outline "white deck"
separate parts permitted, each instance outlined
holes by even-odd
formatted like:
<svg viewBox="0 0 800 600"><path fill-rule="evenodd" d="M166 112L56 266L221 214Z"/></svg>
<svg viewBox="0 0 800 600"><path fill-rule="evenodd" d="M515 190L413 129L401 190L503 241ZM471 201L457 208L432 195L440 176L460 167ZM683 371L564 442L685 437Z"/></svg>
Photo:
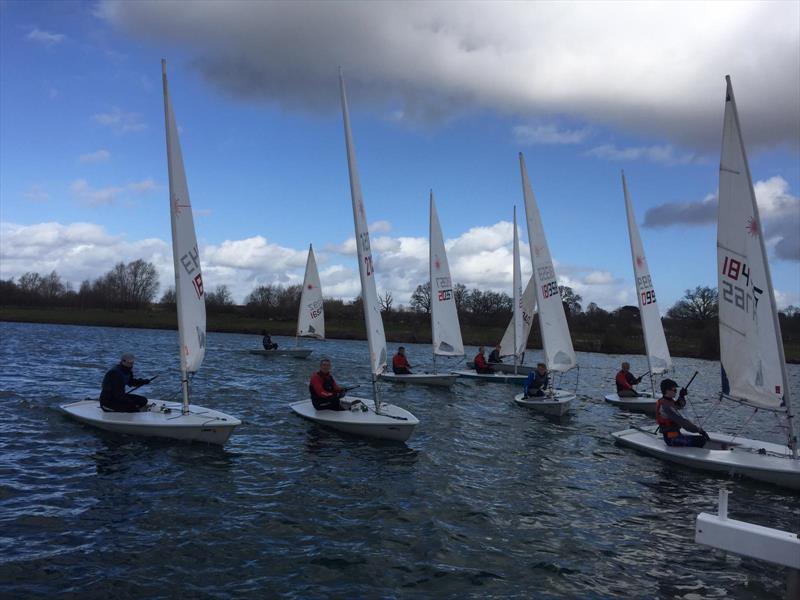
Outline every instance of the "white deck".
<svg viewBox="0 0 800 600"><path fill-rule="evenodd" d="M656 429L654 424L651 430L631 429L611 433L617 444L635 449L660 459L697 469L745 477L800 491L800 460L792 459L790 450L787 446L717 433L708 433L711 439L704 448L669 447L665 444L661 435L651 432Z"/></svg>
<svg viewBox="0 0 800 600"><path fill-rule="evenodd" d="M384 373L379 376L380 380L396 383L410 384L431 385L448 387L453 385L459 377L453 374L420 373L404 374Z"/></svg>
<svg viewBox="0 0 800 600"><path fill-rule="evenodd" d="M240 420L221 412L195 405L190 405L188 414L182 414L182 404L175 402L152 402L149 410L132 413L103 411L98 400L88 399L64 405L59 407L69 416L83 423L112 432L133 435L205 442L222 445L226 442L235 428L241 424Z"/></svg>
<svg viewBox="0 0 800 600"><path fill-rule="evenodd" d="M517 394L514 399L517 404L540 413L557 416L561 416L567 413L576 397L574 393L556 389L552 395L547 395L539 397L531 397L525 398L523 393Z"/></svg>
<svg viewBox="0 0 800 600"><path fill-rule="evenodd" d="M366 412L359 409L340 411L315 409L311 400L298 401L290 405L291 409L300 416L319 424L353 435L378 439L400 441L405 442L412 434L419 421L413 414L397 406L381 402L380 413L376 413L374 402L366 398L359 398L348 396L348 401L359 400L369 408Z"/></svg>
<svg viewBox="0 0 800 600"><path fill-rule="evenodd" d="M653 398L652 394L648 392L644 392L638 397L629 398L627 397L620 398L617 393L604 395L605 401L610 403L622 409L655 415L657 399Z"/></svg>
<svg viewBox="0 0 800 600"><path fill-rule="evenodd" d="M454 374L462 378L482 381L492 383L501 383L522 385L527 380L527 375L518 375L502 373L484 374L478 373L473 370L459 370L451 372Z"/></svg>

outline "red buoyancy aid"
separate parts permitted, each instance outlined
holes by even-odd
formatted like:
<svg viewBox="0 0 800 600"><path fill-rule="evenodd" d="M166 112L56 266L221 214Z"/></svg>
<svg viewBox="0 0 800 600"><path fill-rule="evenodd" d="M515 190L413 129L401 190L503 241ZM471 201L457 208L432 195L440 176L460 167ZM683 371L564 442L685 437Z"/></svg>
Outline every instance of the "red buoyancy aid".
<svg viewBox="0 0 800 600"><path fill-rule="evenodd" d="M479 369L483 369L487 368L487 364L483 354L479 353L475 356L474 360L474 364L476 368L476 370Z"/></svg>
<svg viewBox="0 0 800 600"><path fill-rule="evenodd" d="M662 405L669 400L663 397L657 400L656 407L656 421L659 426L661 432L668 437L676 437L680 432L680 425L668 417L662 415L661 410Z"/></svg>
<svg viewBox="0 0 800 600"><path fill-rule="evenodd" d="M410 368L410 364L408 362L407 358L399 353L398 353L393 356L392 363L393 369Z"/></svg>

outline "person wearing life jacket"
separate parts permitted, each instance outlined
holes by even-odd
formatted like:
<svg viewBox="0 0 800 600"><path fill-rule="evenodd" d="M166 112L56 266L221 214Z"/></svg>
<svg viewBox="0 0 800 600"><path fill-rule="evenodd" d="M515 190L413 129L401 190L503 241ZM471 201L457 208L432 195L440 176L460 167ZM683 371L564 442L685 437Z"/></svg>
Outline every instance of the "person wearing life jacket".
<svg viewBox="0 0 800 600"><path fill-rule="evenodd" d="M548 386L549 381L549 377L545 363L538 363L535 371L530 372L523 386L524 397L543 397Z"/></svg>
<svg viewBox="0 0 800 600"><path fill-rule="evenodd" d="M266 330L262 330L262 344L265 350L273 350L278 348L278 344L273 342L272 342L270 334Z"/></svg>
<svg viewBox="0 0 800 600"><path fill-rule="evenodd" d="M138 412L147 405L147 398L137 394L126 393L125 387L138 387L150 383L151 379L143 379L135 378L133 374L133 367L135 359L134 355L130 353L123 353L120 362L109 370L104 377L100 397L100 405L103 410L109 412Z"/></svg>
<svg viewBox="0 0 800 600"><path fill-rule="evenodd" d="M480 345L478 354L474 357L474 364L476 372L482 374L493 374L494 370L488 365L485 356L485 347Z"/></svg>
<svg viewBox="0 0 800 600"><path fill-rule="evenodd" d="M494 349L490 354L488 360L489 363L503 363L502 358L500 353L501 351L501 345L497 344Z"/></svg>
<svg viewBox="0 0 800 600"><path fill-rule="evenodd" d="M675 399L676 392L678 392L678 385L674 380L666 379L660 383L662 398L658 399L656 405L656 420L665 442L668 446L679 447L703 447L710 438L706 432L681 415L679 410L685 406L687 392L686 388L681 388L679 398ZM699 435L687 435L681 432L681 428L690 432L701 434Z"/></svg>
<svg viewBox="0 0 800 600"><path fill-rule="evenodd" d="M400 346L397 353L393 356L392 363L393 374L412 374L411 367L405 354L405 347Z"/></svg>
<svg viewBox="0 0 800 600"><path fill-rule="evenodd" d="M635 390L634 386L640 383L643 377L636 378L630 371L630 364L624 361L621 365L621 370L616 374L615 381L618 395L620 398L625 397L638 397L641 395Z"/></svg>
<svg viewBox="0 0 800 600"><path fill-rule="evenodd" d="M311 377L309 385L310 396L315 409L320 410L347 410L342 405L340 401L346 394L346 390L338 385L330 372L331 368L331 361L327 357L320 360L319 371L314 373Z"/></svg>

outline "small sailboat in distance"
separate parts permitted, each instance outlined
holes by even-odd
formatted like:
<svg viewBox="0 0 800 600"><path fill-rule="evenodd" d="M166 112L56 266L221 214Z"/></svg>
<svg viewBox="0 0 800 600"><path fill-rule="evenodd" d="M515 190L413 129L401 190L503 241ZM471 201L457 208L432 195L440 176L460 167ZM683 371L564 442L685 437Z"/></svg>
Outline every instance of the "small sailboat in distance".
<svg viewBox="0 0 800 600"><path fill-rule="evenodd" d="M722 386L719 401L736 402L758 410L775 412L785 423L787 434L786 444L779 444L720 433L707 432L710 437L703 448L669 446L654 428L643 429L633 428L612 433L616 443L662 459L698 469L750 478L800 491L800 472L794 416L778 316L759 214L730 78L726 77L727 83L720 168L717 243L719 306L719 324Z"/></svg>
<svg viewBox="0 0 800 600"><path fill-rule="evenodd" d="M306 358L314 351L309 348L301 348L297 346L297 340L301 337L325 339L324 310L320 280L312 247L310 243L299 306L296 334L296 346L292 348L256 349L248 351L252 354L267 356L281 356L301 359Z"/></svg>
<svg viewBox="0 0 800 600"><path fill-rule="evenodd" d="M513 233L512 254L513 258L512 277L512 317L510 326L511 331L509 347L512 349L515 368L520 358L525 346L527 339L523 317L523 304L522 300L523 294L521 287L521 273L519 251L519 242L515 206L513 212ZM494 371L493 373L480 373L475 370L465 369L454 371L459 377L487 382L520 384L527 379L527 374L517 373L515 369L508 371L501 371L497 369L498 363L488 363Z"/></svg>
<svg viewBox="0 0 800 600"><path fill-rule="evenodd" d="M97 400L89 399L61 406L62 411L82 422L105 430L127 434L224 444L241 421L224 413L190 404L189 375L197 372L205 358L206 314L202 274L191 207L179 139L168 91L166 61L162 59L162 76L164 100L173 251L181 376L183 403L161 401L150 403L143 411L133 413L104 411Z"/></svg>
<svg viewBox="0 0 800 600"><path fill-rule="evenodd" d="M655 414L657 400L661 395L656 392L654 376L671 369L672 363L656 298L655 291L635 217L624 173L622 173L622 180L634 275L636 284L637 299L649 370L652 393L640 392L640 397L620 397L617 393L605 395L605 401L625 409Z"/></svg>
<svg viewBox="0 0 800 600"><path fill-rule="evenodd" d="M543 413L560 416L566 413L577 396L569 391L557 389L552 378L552 372L565 372L577 366L577 359L574 351L552 260L538 207L530 183L523 155L520 152L519 157L528 231L528 235L539 319L539 324L544 353L546 367L551 376L546 394L540 397L525 397L524 393L515 396L516 403Z"/></svg>
<svg viewBox="0 0 800 600"><path fill-rule="evenodd" d="M383 373L380 379L397 383L414 383L450 387L459 377L451 373L436 373L436 356L457 357L465 356L450 272L442 233L436 209L432 189L430 195L430 227L429 251L430 302L433 360L434 373L419 373L405 374Z"/></svg>
<svg viewBox="0 0 800 600"><path fill-rule="evenodd" d="M351 195L359 269L372 379L373 399L361 398L350 398L351 402L358 399L368 410L317 410L310 399L291 403L291 409L298 415L314 422L354 435L386 440L405 441L410 437L419 421L412 413L394 405L381 402L377 383L378 377L385 371L387 354L385 334L378 300L369 234L353 144L344 81L340 70L339 80L349 172Z"/></svg>

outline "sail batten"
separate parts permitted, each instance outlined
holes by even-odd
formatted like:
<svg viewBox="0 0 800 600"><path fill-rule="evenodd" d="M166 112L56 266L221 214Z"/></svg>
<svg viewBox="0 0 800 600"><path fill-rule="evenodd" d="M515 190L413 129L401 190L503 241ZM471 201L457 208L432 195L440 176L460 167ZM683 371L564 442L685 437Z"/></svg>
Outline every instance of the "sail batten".
<svg viewBox="0 0 800 600"><path fill-rule="evenodd" d="M451 276L442 233L432 190L430 196L429 266L430 280L430 300L433 354L440 356L448 356L455 357L464 355L464 350Z"/></svg>
<svg viewBox="0 0 800 600"><path fill-rule="evenodd" d="M385 333L379 306L369 234L352 137L344 80L340 70L339 79L347 154L355 235L357 250L363 305L370 356L371 370L374 376L380 375L386 369L387 355Z"/></svg>
<svg viewBox="0 0 800 600"><path fill-rule="evenodd" d="M162 78L165 113L165 119L173 257L181 365L182 373L194 373L199 369L204 359L206 335L206 312L202 273L190 199L176 123L169 95L166 71L166 61L162 60Z"/></svg>
<svg viewBox="0 0 800 600"><path fill-rule="evenodd" d="M638 304L649 369L652 374L660 374L672 368L672 362L664 332L654 286L645 255L643 245L635 218L625 176L623 171L622 180L631 252Z"/></svg>
<svg viewBox="0 0 800 600"><path fill-rule="evenodd" d="M551 256L545 235L538 207L529 180L523 155L520 152L519 157L527 222L537 308L539 316L539 324L544 351L547 370L566 371L578 365L574 351Z"/></svg>
<svg viewBox="0 0 800 600"><path fill-rule="evenodd" d="M727 85L720 167L717 243L720 349L723 384L723 395L755 407L782 412L791 412L787 373L773 289L758 209L730 79L726 78Z"/></svg>
<svg viewBox="0 0 800 600"><path fill-rule="evenodd" d="M296 336L301 337L309 337L319 339L325 339L325 331L323 299L320 280L312 245L309 245L309 250L301 294Z"/></svg>

